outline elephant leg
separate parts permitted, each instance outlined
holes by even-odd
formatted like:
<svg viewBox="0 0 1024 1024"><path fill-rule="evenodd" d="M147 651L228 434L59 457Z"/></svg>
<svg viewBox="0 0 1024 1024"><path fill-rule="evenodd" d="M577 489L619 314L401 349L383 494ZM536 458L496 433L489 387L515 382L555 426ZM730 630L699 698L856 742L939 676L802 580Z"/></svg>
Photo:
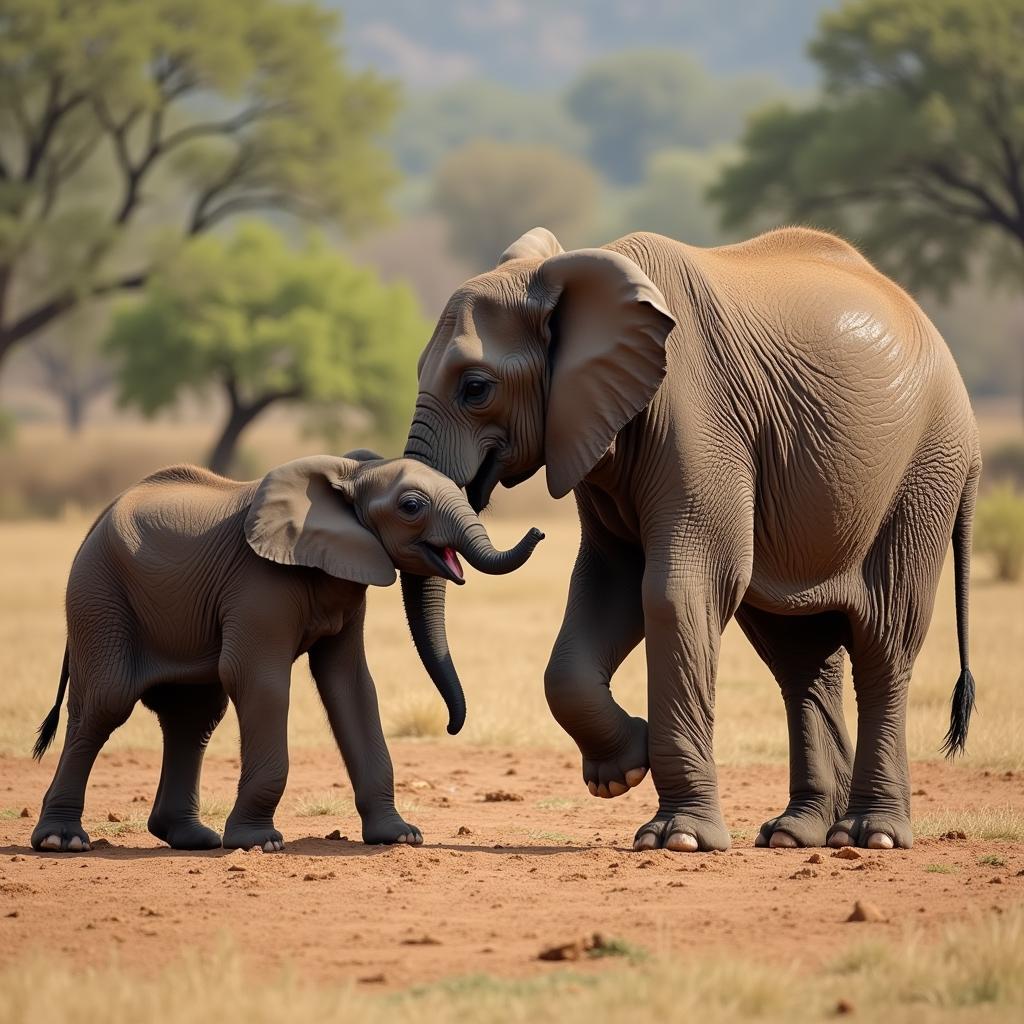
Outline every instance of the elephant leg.
<svg viewBox="0 0 1024 1024"><path fill-rule="evenodd" d="M270 655L266 650L256 650L248 662L221 655L221 680L238 713L241 747L241 769L236 802L225 823L223 846L227 849L261 847L266 853L284 849L283 837L274 825L273 817L284 791L288 772L287 723L290 681L290 657ZM247 647L254 648L255 644L250 637Z"/></svg>
<svg viewBox="0 0 1024 1024"><path fill-rule="evenodd" d="M132 687L105 681L106 690L97 693L95 679L109 681L117 674L105 666L98 672L81 672L72 658L71 676L72 686L81 692L83 682L91 683L91 689L85 702L74 691L69 699L66 735L54 778L44 797L39 821L32 833L31 844L35 850L79 852L90 849L90 840L81 823L87 782L97 755L113 731L128 720L135 703L135 692Z"/></svg>
<svg viewBox="0 0 1024 1024"><path fill-rule="evenodd" d="M310 651L310 667L353 787L356 806L361 818L363 841L368 844L405 843L419 846L423 840L420 829L404 821L394 805L393 767L382 730L375 687L365 659L363 641L364 603L339 635L319 640Z"/></svg>
<svg viewBox="0 0 1024 1024"><path fill-rule="evenodd" d="M222 846L219 833L202 824L199 817L199 790L202 761L210 738L223 717L227 706L227 697L220 682L201 685L183 685L165 684L152 688L143 695L142 702L157 714L164 740L161 776L148 826L151 833L175 849L211 849Z"/></svg>
<svg viewBox="0 0 1024 1024"><path fill-rule="evenodd" d="M675 566L692 560L672 558L668 560L649 556L643 591L648 669L649 752L652 776L659 799L658 814L638 830L633 846L638 850L660 847L684 852L728 849L731 840L721 812L713 753L714 690L721 631L735 606L731 595L725 608L715 592L719 588L700 584L700 563L687 564L686 574L674 571ZM728 589L742 594L745 583Z"/></svg>
<svg viewBox="0 0 1024 1024"><path fill-rule="evenodd" d="M880 534L862 569L862 578L869 582L867 600L858 604L865 610L850 617L852 636L850 650L858 712L858 732L849 801L845 814L831 827L827 842L832 846L855 845L878 849L911 848L910 779L906 740L907 699L912 668L926 633L962 487L943 492L920 490L933 476L919 469L916 488L908 485L886 528Z"/></svg>
<svg viewBox="0 0 1024 1024"><path fill-rule="evenodd" d="M735 617L757 652L772 671L780 687L786 708L790 749L790 798L784 813L763 823L756 841L757 846L790 847L824 846L828 829L847 805L852 765L852 749L843 714L843 645L849 631L846 618L836 611L807 616L773 615L745 604L738 609Z"/></svg>
<svg viewBox="0 0 1024 1024"><path fill-rule="evenodd" d="M647 726L643 719L628 715L612 698L610 678L631 650L644 638L642 599L643 556L638 550L604 545L602 552L585 542L581 546L571 580L565 616L545 673L545 694L554 717L576 743L583 757L583 778L593 796L610 797L621 795L644 780L649 766Z"/></svg>

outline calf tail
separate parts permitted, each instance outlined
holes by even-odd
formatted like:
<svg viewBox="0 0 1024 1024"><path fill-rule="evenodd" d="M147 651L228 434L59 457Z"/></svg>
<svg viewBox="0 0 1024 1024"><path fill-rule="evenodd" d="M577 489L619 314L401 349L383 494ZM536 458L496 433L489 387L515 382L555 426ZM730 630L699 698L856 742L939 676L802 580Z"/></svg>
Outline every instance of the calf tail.
<svg viewBox="0 0 1024 1024"><path fill-rule="evenodd" d="M69 652L66 644L58 688L55 703L38 729L37 738L32 751L32 755L36 760L40 760L52 742L59 723L60 709L64 699L69 678Z"/></svg>
<svg viewBox="0 0 1024 1024"><path fill-rule="evenodd" d="M969 668L968 645L968 616L971 542L978 473L976 469L968 479L962 494L952 533L954 561L955 596L958 646L961 671L951 698L950 726L943 743L942 750L948 759L964 753L971 717L975 704L975 681Z"/></svg>

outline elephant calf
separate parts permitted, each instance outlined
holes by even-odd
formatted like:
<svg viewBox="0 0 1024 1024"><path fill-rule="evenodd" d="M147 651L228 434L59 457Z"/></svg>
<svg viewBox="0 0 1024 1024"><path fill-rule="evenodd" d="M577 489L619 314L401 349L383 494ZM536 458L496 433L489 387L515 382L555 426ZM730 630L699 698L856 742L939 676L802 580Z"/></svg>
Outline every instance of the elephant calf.
<svg viewBox="0 0 1024 1024"><path fill-rule="evenodd" d="M542 535L533 529L509 552L496 552L461 491L447 478L414 460L385 461L359 451L351 457L316 456L286 463L256 482L235 482L189 465L157 471L116 499L93 525L73 562L67 592L68 641L55 705L41 726L33 754L40 759L52 740L70 681L66 742L31 841L36 850L89 850L81 819L89 771L110 733L126 721L138 699L157 714L164 737L161 775L148 830L176 849L283 847L283 840L272 819L288 777L287 718L291 664L308 651L311 670L351 779L365 843L422 842L420 831L400 818L394 805L392 765L382 733L374 686L365 661L363 635L367 585L388 586L401 571L464 582L457 551L475 567L489 573L509 572L525 562ZM236 802L222 836L200 822L198 791L203 752L230 699L236 706L241 734L241 771ZM460 689L445 692L451 734L462 728L466 710Z"/></svg>

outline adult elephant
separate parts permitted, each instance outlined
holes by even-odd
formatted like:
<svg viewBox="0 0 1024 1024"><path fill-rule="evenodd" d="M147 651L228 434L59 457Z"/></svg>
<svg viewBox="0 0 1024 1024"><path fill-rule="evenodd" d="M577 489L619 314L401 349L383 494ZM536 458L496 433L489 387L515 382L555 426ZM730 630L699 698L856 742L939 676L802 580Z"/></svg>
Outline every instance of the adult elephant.
<svg viewBox="0 0 1024 1024"><path fill-rule="evenodd" d="M783 693L790 735L790 801L783 813L763 824L758 845L911 846L905 723L909 677L929 621L940 571L952 534L961 668L946 743L949 753L963 749L975 688L967 666L967 595L971 526L980 461L976 425L956 366L940 335L913 300L844 241L827 234L789 227L740 244L704 250L649 233L632 234L600 248L564 252L552 233L537 227L508 247L496 269L469 280L450 298L419 364L419 396L405 454L426 461L465 487L474 509L483 509L498 481L512 487L545 465L551 495L575 494L583 532L563 622L544 678L549 707L582 751L584 776L593 794L614 797L641 781L649 765L659 798L657 814L636 833L635 848L727 849L712 751L715 678L721 630L733 615L774 674ZM407 609L428 662L453 673L444 638L444 581L405 578ZM646 638L650 728L618 707L608 687L612 673L642 638ZM858 705L858 741L852 755L841 704L843 649L850 653Z"/></svg>

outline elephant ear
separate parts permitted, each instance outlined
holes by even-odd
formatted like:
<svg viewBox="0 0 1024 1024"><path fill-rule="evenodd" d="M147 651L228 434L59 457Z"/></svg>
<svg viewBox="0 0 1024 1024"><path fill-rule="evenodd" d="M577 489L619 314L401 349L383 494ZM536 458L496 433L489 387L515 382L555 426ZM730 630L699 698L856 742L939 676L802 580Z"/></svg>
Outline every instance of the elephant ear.
<svg viewBox="0 0 1024 1024"><path fill-rule="evenodd" d="M607 451L619 431L651 401L666 372L666 339L677 322L668 311L663 294L632 259L606 249L581 249L550 257L539 267L538 278L547 308L549 388L545 434L545 458L548 488L553 497L563 497L585 477Z"/></svg>
<svg viewBox="0 0 1024 1024"><path fill-rule="evenodd" d="M314 456L289 462L269 472L259 484L244 523L245 539L258 555L276 563L318 568L334 577L367 585L388 586L395 582L396 571L389 555L374 533L361 524L353 506L353 476L361 463L353 459L328 456Z"/></svg>
<svg viewBox="0 0 1024 1024"><path fill-rule="evenodd" d="M546 259L563 253L564 249L551 231L543 227L535 227L521 236L504 251L498 261L499 266L504 263L511 260L528 258L533 259Z"/></svg>

